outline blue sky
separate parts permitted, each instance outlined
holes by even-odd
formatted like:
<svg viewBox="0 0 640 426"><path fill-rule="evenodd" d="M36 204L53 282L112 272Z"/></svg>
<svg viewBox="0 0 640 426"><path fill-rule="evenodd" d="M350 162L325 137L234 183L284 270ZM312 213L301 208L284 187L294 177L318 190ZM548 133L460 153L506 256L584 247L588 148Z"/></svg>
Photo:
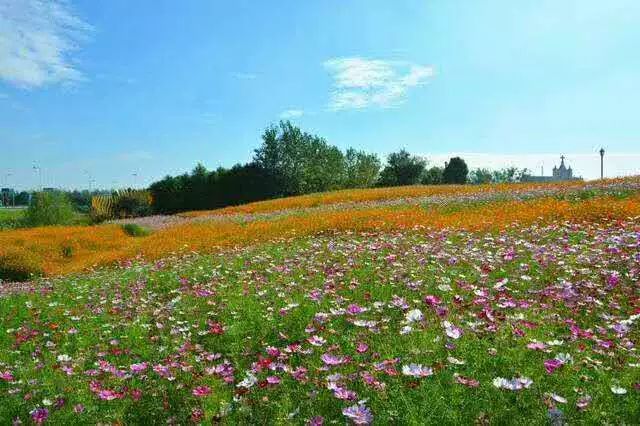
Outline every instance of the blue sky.
<svg viewBox="0 0 640 426"><path fill-rule="evenodd" d="M636 0L381 0L253 1L67 0L0 0L0 182L23 188L40 184L32 165L40 166L44 185L68 187L100 187L142 185L160 177L190 170L198 160L210 168L248 161L265 127L285 116L343 149L351 146L383 155L403 147L438 164L451 154L463 154L473 166L517 166L550 170L557 156L565 154L578 173L592 179L599 171L596 149L606 147L609 175L640 173L640 54L640 3Z"/></svg>

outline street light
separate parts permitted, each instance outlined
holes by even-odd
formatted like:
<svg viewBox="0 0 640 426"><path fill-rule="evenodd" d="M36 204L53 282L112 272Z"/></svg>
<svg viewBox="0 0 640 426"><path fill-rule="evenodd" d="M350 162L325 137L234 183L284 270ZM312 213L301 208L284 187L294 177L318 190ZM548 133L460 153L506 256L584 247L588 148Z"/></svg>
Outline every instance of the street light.
<svg viewBox="0 0 640 426"><path fill-rule="evenodd" d="M39 188L41 192L42 190L42 175L41 168L35 164L33 166L33 171L38 173L39 183Z"/></svg>
<svg viewBox="0 0 640 426"><path fill-rule="evenodd" d="M604 179L603 168L603 159L605 152L605 151L602 147L599 152L600 153L601 161L601 180Z"/></svg>

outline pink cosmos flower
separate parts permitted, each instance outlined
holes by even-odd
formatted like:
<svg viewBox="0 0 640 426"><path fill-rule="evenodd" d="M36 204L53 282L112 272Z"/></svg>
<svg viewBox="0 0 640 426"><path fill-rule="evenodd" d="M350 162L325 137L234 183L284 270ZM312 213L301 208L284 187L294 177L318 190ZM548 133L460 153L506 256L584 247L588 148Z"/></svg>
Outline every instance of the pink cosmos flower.
<svg viewBox="0 0 640 426"><path fill-rule="evenodd" d="M336 387L334 390L334 396L338 399L349 401L353 401L353 400L357 399L357 395L355 392L342 387Z"/></svg>
<svg viewBox="0 0 640 426"><path fill-rule="evenodd" d="M122 395L112 390L107 389L103 389L98 392L98 397L102 400L110 401L111 400L117 399L122 397Z"/></svg>
<svg viewBox="0 0 640 426"><path fill-rule="evenodd" d="M204 417L204 412L202 409L198 408L194 408L192 411L191 416L191 420L195 423L199 423Z"/></svg>
<svg viewBox="0 0 640 426"><path fill-rule="evenodd" d="M577 408L581 411L583 411L587 409L591 402L592 398L592 397L588 395L582 396L584 397L579 398L577 402L576 403Z"/></svg>
<svg viewBox="0 0 640 426"><path fill-rule="evenodd" d="M431 306L436 306L441 304L441 300L438 296L432 295L426 295L424 299L424 303Z"/></svg>
<svg viewBox="0 0 640 426"><path fill-rule="evenodd" d="M308 425L309 426L323 426L324 424L324 418L321 416L316 416L309 420Z"/></svg>
<svg viewBox="0 0 640 426"><path fill-rule="evenodd" d="M0 372L0 379L10 382L14 380L14 378L13 374L9 371L3 371L5 372Z"/></svg>
<svg viewBox="0 0 640 426"><path fill-rule="evenodd" d="M314 335L307 339L307 340L311 345L316 346L320 346L324 345L325 342L326 344L326 340L320 336Z"/></svg>
<svg viewBox="0 0 640 426"><path fill-rule="evenodd" d="M347 308L346 310L348 314L352 315L356 315L361 313L364 312L364 309L356 304L350 304Z"/></svg>
<svg viewBox="0 0 640 426"><path fill-rule="evenodd" d="M356 350L358 353L362 353L367 352L367 351L369 347L366 343L362 342L358 342L356 346Z"/></svg>
<svg viewBox="0 0 640 426"><path fill-rule="evenodd" d="M39 407L30 412L33 421L37 424L43 424L49 416L49 412L48 409Z"/></svg>
<svg viewBox="0 0 640 426"><path fill-rule="evenodd" d="M544 366L548 374L551 374L557 369L564 365L564 362L558 359L549 359L544 361Z"/></svg>
<svg viewBox="0 0 640 426"><path fill-rule="evenodd" d="M339 365L345 362L345 361L344 357L335 356L335 355L328 353L326 353L321 356L321 360L326 364L329 365Z"/></svg>
<svg viewBox="0 0 640 426"><path fill-rule="evenodd" d="M355 425L367 425L373 422L373 416L370 410L366 406L357 404L342 410L343 415L350 419Z"/></svg>
<svg viewBox="0 0 640 426"><path fill-rule="evenodd" d="M545 343L541 342L532 342L528 344L527 343L527 348L533 350L543 350L547 347Z"/></svg>
<svg viewBox="0 0 640 426"><path fill-rule="evenodd" d="M135 363L130 365L130 370L134 373L140 373L144 371L148 368L148 364L145 362L141 362L143 363Z"/></svg>
<svg viewBox="0 0 640 426"><path fill-rule="evenodd" d="M199 386L195 388L194 388L192 392L193 395L197 397L203 397L207 396L211 393L211 389L207 386Z"/></svg>
<svg viewBox="0 0 640 426"><path fill-rule="evenodd" d="M465 386L474 388L479 387L480 383L476 380L472 378L469 378L455 374L455 379L456 383L461 384Z"/></svg>
<svg viewBox="0 0 640 426"><path fill-rule="evenodd" d="M267 383L271 385L276 385L280 384L281 380L279 377L275 376L268 376L266 379Z"/></svg>

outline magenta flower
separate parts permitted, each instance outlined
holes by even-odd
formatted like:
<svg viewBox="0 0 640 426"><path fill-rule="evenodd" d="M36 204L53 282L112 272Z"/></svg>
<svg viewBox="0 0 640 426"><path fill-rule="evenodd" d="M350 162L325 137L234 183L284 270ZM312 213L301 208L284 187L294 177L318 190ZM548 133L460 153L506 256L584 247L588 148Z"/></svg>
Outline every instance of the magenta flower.
<svg viewBox="0 0 640 426"><path fill-rule="evenodd" d="M102 400L110 401L116 399L121 398L122 395L112 390L107 389L103 389L98 392L98 397Z"/></svg>
<svg viewBox="0 0 640 426"><path fill-rule="evenodd" d="M424 303L431 306L436 306L440 304L441 303L441 299L437 296L433 295L426 295L424 299Z"/></svg>
<svg viewBox="0 0 640 426"><path fill-rule="evenodd" d="M358 342L356 346L356 351L359 353L366 353L369 347L366 343L362 342Z"/></svg>
<svg viewBox="0 0 640 426"><path fill-rule="evenodd" d="M343 415L350 419L354 424L359 425L367 425L373 422L373 416L370 410L366 406L362 405L354 405L349 407L342 410Z"/></svg>
<svg viewBox="0 0 640 426"><path fill-rule="evenodd" d="M316 416L309 420L308 425L309 426L323 426L324 424L324 418L321 416Z"/></svg>
<svg viewBox="0 0 640 426"><path fill-rule="evenodd" d="M346 310L348 314L352 315L356 315L361 313L364 312L364 309L356 304L350 304L347 308Z"/></svg>
<svg viewBox="0 0 640 426"><path fill-rule="evenodd" d="M275 376L268 376L266 379L267 383L271 385L276 385L280 384L281 380L279 377Z"/></svg>
<svg viewBox="0 0 640 426"><path fill-rule="evenodd" d="M197 397L203 397L207 396L211 393L211 389L207 386L199 386L195 388L194 388L192 392L193 395Z"/></svg>
<svg viewBox="0 0 640 426"><path fill-rule="evenodd" d="M552 374L555 370L561 367L564 363L564 362L558 359L549 359L544 361L544 366L548 374Z"/></svg>
<svg viewBox="0 0 640 426"><path fill-rule="evenodd" d="M140 363L132 364L130 366L130 370L134 373L140 373L146 370L148 366L149 365L145 362Z"/></svg>
<svg viewBox="0 0 640 426"><path fill-rule="evenodd" d="M0 372L0 379L10 382L14 380L14 378L13 374L9 371L3 371L5 372Z"/></svg>
<svg viewBox="0 0 640 426"><path fill-rule="evenodd" d="M43 424L49 416L49 412L48 409L39 407L30 412L33 421L37 424Z"/></svg>

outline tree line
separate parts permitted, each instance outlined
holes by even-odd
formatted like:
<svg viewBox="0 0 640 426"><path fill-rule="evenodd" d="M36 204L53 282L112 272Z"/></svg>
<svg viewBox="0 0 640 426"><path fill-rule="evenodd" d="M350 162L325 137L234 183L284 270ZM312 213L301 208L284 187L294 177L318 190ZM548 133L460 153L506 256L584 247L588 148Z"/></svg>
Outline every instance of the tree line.
<svg viewBox="0 0 640 426"><path fill-rule="evenodd" d="M466 162L458 157L451 158L443 167L427 167L426 159L410 154L404 149L389 155L384 166L377 155L350 148L343 152L335 146L331 145L322 137L305 132L288 121L282 121L277 125L269 126L262 135L262 144L256 149L251 162L211 171L199 164L189 173L177 176L167 176L148 187L152 195L154 212L168 214L184 211L213 209L255 201L341 189L427 184L457 184L519 181L524 171L513 169L492 172L485 169L474 170L470 174Z"/></svg>

